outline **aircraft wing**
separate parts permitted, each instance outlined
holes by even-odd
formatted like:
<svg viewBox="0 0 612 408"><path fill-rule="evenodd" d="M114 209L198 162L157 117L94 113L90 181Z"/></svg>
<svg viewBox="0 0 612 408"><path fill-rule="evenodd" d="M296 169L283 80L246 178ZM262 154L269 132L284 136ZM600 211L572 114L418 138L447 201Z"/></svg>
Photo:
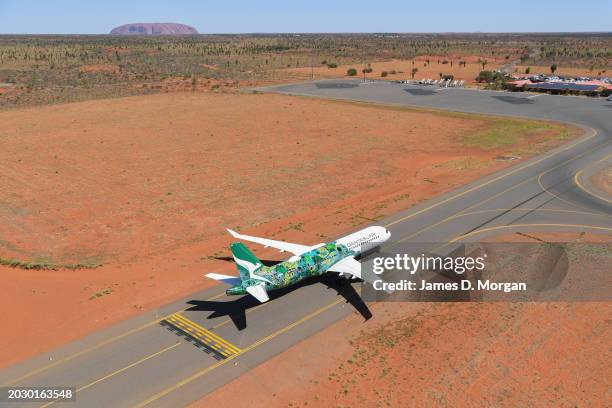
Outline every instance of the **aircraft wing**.
<svg viewBox="0 0 612 408"><path fill-rule="evenodd" d="M360 279L362 278L361 271L361 266L360 262L355 259L356 258L352 257L346 257L330 267L327 271L336 272L342 274L346 273Z"/></svg>
<svg viewBox="0 0 612 408"><path fill-rule="evenodd" d="M272 247L278 249L282 252L286 251L291 253L295 255L300 255L310 250L313 247L305 245L297 244L257 237L240 234L230 229L226 230L235 238L260 244L266 247Z"/></svg>
<svg viewBox="0 0 612 408"><path fill-rule="evenodd" d="M247 292L257 299L259 302L264 303L268 301L269 297L265 289L265 285L264 283L256 285L246 287Z"/></svg>
<svg viewBox="0 0 612 408"><path fill-rule="evenodd" d="M371 284L378 280L381 280L381 278L371 272L362 274L361 267L361 263L353 257L347 257L338 262L328 269L328 271L335 272L342 274L345 273L353 276ZM388 293L392 293L392 291L385 291Z"/></svg>

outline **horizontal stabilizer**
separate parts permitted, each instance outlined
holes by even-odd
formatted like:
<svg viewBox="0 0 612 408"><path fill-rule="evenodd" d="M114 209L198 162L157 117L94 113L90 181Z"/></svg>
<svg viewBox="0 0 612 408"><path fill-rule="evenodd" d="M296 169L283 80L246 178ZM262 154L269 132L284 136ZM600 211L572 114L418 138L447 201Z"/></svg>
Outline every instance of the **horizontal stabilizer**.
<svg viewBox="0 0 612 408"><path fill-rule="evenodd" d="M259 302L264 303L268 301L269 297L265 289L265 284L261 283L263 284L255 285L246 287L247 292L257 299Z"/></svg>
<svg viewBox="0 0 612 408"><path fill-rule="evenodd" d="M213 273L209 273L204 276L206 276L215 280L220 281L229 285L234 285L241 284L241 280L239 277L227 275Z"/></svg>

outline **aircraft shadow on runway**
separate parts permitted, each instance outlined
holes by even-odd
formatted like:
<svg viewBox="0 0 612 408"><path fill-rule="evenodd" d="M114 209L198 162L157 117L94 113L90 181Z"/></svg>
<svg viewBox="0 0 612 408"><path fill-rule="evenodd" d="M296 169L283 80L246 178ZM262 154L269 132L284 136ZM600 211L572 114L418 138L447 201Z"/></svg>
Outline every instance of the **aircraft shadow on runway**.
<svg viewBox="0 0 612 408"><path fill-rule="evenodd" d="M418 89L411 88L407 89L403 89L412 95L419 96L436 95L440 91L437 91L433 89Z"/></svg>
<svg viewBox="0 0 612 408"><path fill-rule="evenodd" d="M324 284L330 289L334 290L350 304L367 320L371 318L372 314L367 306L348 279L344 278L340 278L334 274L325 274L319 277L307 279L293 286L269 292L271 302L296 290L315 284ZM255 298L249 295L245 295L235 300L223 301L192 300L186 303L193 306L186 311L211 311L212 313L207 316L207 319L212 319L227 315L232 321L238 330L243 330L247 328L247 320L246 315L248 310L261 305Z"/></svg>
<svg viewBox="0 0 612 408"><path fill-rule="evenodd" d="M535 103L535 100L527 97L521 96L499 95L494 95L496 96L492 96L492 98L505 102L513 104L531 104Z"/></svg>
<svg viewBox="0 0 612 408"><path fill-rule="evenodd" d="M340 82L323 82L321 83L315 83L315 86L320 89L333 89L350 88L354 88L358 87L358 84L354 83Z"/></svg>

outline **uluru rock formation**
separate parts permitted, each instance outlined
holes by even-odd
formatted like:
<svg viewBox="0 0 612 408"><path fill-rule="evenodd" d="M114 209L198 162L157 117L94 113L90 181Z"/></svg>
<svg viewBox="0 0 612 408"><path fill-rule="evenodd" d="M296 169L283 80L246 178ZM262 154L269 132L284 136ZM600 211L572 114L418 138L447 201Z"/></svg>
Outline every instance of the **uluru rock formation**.
<svg viewBox="0 0 612 408"><path fill-rule="evenodd" d="M134 23L130 24L126 24L115 28L111 30L110 34L119 35L189 35L198 34L198 31L194 28L187 25L175 23Z"/></svg>

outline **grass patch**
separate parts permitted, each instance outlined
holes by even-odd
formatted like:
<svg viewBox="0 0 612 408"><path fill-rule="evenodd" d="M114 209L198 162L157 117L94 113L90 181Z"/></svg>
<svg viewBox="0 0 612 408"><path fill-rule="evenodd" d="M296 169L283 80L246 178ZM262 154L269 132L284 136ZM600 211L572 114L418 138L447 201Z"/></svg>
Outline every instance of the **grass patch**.
<svg viewBox="0 0 612 408"><path fill-rule="evenodd" d="M10 259L0 258L0 265L29 270L51 270L68 269L72 270L83 269L93 269L102 266L102 263L95 262L79 263L56 264L56 263L45 261L24 261L16 259Z"/></svg>
<svg viewBox="0 0 612 408"><path fill-rule="evenodd" d="M448 169L461 171L462 170L474 170L481 169L489 167L492 163L491 161L487 160L470 157L466 157L464 158L460 158L443 163L439 167L447 168Z"/></svg>
<svg viewBox="0 0 612 408"><path fill-rule="evenodd" d="M460 136L459 142L466 147L476 147L482 149L508 148L537 137L542 143L534 147L521 149L522 153L540 154L549 148L546 142L567 140L573 136L582 133L578 127L566 124L520 118L510 118L499 116L454 111L425 107L396 105L376 102L351 101L336 99L325 99L340 104L345 104L394 111L420 112L437 116L460 119L485 121L485 125L481 130ZM318 98L305 96L305 98L317 99Z"/></svg>
<svg viewBox="0 0 612 408"><path fill-rule="evenodd" d="M508 119L497 119L495 120L490 120L486 128L479 131L462 136L461 143L466 146L488 149L506 148L517 144L523 141L526 136L535 136L536 134L551 131L555 127L559 127L549 123Z"/></svg>

